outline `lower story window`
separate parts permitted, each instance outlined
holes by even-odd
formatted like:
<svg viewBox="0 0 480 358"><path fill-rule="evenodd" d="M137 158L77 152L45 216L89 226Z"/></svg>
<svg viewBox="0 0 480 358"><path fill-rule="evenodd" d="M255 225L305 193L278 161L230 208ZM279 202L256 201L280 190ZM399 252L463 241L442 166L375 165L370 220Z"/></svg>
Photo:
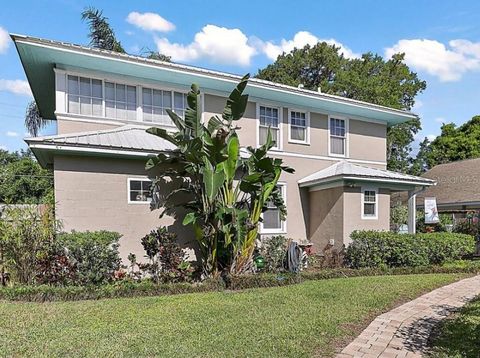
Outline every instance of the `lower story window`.
<svg viewBox="0 0 480 358"><path fill-rule="evenodd" d="M362 218L367 219L376 219L378 211L378 190L371 188L362 188Z"/></svg>
<svg viewBox="0 0 480 358"><path fill-rule="evenodd" d="M261 222L260 231L262 233L284 233L286 229L286 223L281 218L280 210L274 205L273 201L269 201L267 204L267 210L262 214L263 222ZM286 204L286 184L278 184L277 186L281 192L282 198Z"/></svg>
<svg viewBox="0 0 480 358"><path fill-rule="evenodd" d="M152 182L147 179L134 179L130 178L132 179L128 179L128 203L150 203L152 200L151 187L152 189Z"/></svg>

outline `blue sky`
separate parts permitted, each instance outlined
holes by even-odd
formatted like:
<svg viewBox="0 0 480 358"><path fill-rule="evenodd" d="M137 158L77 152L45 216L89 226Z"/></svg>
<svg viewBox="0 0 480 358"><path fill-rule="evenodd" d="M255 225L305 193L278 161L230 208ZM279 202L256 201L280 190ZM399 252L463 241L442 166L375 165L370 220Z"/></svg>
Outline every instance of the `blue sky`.
<svg viewBox="0 0 480 358"><path fill-rule="evenodd" d="M421 116L423 128L420 138L439 135L441 122L463 123L480 112L478 106L480 94L480 28L478 24L480 2L476 1L333 1L253 1L233 2L216 0L212 1L96 1L47 0L43 1L9 1L3 3L0 15L0 148L14 150L25 148L23 120L26 105L31 98L21 65L14 47L5 33L16 33L88 45L87 25L80 20L80 12L89 5L104 10L124 47L129 53L136 54L148 48L170 55L174 61L241 74L248 72L253 74L266 65L281 51L322 40L340 44L345 55L353 57L368 51L375 52L387 57L394 52L406 52L407 63L427 82L427 90L418 97L414 111ZM43 134L54 133L56 127L50 126Z"/></svg>

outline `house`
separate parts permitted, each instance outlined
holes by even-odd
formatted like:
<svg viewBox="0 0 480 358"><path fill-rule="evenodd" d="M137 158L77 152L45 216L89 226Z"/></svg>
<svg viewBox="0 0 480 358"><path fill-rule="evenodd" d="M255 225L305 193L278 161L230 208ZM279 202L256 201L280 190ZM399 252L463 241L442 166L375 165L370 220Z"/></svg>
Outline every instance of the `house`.
<svg viewBox="0 0 480 358"><path fill-rule="evenodd" d="M421 175L422 177L437 181L437 185L426 189L418 194L417 208L424 208L424 197L436 197L438 212L450 213L456 218L463 218L467 212L480 210L480 193L479 189L480 179L480 158L475 158L438 165Z"/></svg>
<svg viewBox="0 0 480 358"><path fill-rule="evenodd" d="M182 116L186 107L186 95L192 83L198 83L202 92L203 119L208 120L212 115L221 113L228 94L240 80L240 76L188 66L163 62L60 42L18 35L12 36L42 117L56 119L57 135L25 139L42 166L53 167L57 216L65 230L111 230L121 232L121 253L124 258L131 252L143 255L139 239L156 226L163 225L180 229L179 218L173 215L159 219L158 211L150 211L152 174L144 170L146 158L173 149L170 143L144 132L150 125L174 129L165 111L168 107ZM269 154L284 160L285 164L295 169L295 174L284 174L279 183L287 206L288 218L282 221L274 205L263 214L260 235L284 235L297 240L310 240L318 252L329 245L339 249L349 242L349 234L356 229L389 230L390 193L400 191L409 191L410 207L415 207L415 190L434 184L434 180L386 171L386 127L407 121L415 117L413 113L252 78L246 89L250 97L244 118L238 122L240 142L243 146L258 146L265 141L267 130L271 128L276 145ZM191 245L194 236L186 230L180 235L186 246ZM159 189L168 192L172 188L166 183ZM413 223L415 210L410 210Z"/></svg>

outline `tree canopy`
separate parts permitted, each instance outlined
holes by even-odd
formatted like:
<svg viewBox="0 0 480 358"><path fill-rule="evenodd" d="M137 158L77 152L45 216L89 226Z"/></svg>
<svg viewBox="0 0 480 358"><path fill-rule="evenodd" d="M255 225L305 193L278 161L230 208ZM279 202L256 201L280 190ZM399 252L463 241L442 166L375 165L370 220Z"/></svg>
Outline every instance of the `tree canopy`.
<svg viewBox="0 0 480 358"><path fill-rule="evenodd" d="M359 100L403 110L410 110L414 105L416 95L426 89L426 82L419 79L416 73L411 71L404 61L404 54L397 54L386 60L377 54L365 53L359 58L349 59L344 57L339 47L322 42L312 46L308 45L300 49L295 49L291 52L280 55L274 63L259 71L256 77L293 86L303 85L307 89L316 90L320 88L322 92ZM421 129L420 120L417 118L406 123L395 126L388 129L387 157L389 169L404 172L408 171L411 146L415 134Z"/></svg>
<svg viewBox="0 0 480 358"><path fill-rule="evenodd" d="M453 123L443 124L441 128L441 134L430 142L427 138L423 141L416 159L414 163L417 167L417 174L429 169L436 165L461 160L480 157L480 116L474 116L471 120L458 127Z"/></svg>
<svg viewBox="0 0 480 358"><path fill-rule="evenodd" d="M31 151L9 152L4 150L0 150L0 165L2 168L0 175L0 203L10 203L14 204L29 203L39 203L47 201L47 198L53 195L53 174L51 170L42 169L38 163L32 156Z"/></svg>

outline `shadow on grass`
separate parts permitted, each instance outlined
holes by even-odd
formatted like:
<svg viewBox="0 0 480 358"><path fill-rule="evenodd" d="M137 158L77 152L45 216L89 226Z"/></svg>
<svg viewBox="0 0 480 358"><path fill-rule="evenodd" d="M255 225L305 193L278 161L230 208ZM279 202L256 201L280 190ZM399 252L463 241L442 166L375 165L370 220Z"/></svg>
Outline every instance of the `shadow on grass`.
<svg viewBox="0 0 480 358"><path fill-rule="evenodd" d="M465 306L452 316L441 323L434 329L430 342L431 350L430 355L433 357L451 357L480 358L480 297Z"/></svg>

